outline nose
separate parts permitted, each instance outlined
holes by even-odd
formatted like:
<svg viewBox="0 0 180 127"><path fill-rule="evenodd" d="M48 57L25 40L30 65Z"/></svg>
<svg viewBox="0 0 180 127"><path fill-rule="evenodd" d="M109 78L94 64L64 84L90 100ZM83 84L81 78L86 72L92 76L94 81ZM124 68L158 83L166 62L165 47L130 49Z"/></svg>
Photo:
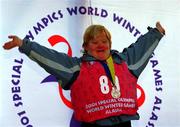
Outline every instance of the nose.
<svg viewBox="0 0 180 127"><path fill-rule="evenodd" d="M105 45L101 40L98 44L98 48L103 48Z"/></svg>
<svg viewBox="0 0 180 127"><path fill-rule="evenodd" d="M105 50L107 48L103 45L98 45L98 49Z"/></svg>

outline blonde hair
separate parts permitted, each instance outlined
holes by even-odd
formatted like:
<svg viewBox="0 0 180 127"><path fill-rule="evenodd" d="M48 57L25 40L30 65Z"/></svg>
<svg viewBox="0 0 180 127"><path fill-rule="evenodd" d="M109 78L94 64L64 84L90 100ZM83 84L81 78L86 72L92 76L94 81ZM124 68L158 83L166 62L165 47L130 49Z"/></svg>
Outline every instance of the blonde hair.
<svg viewBox="0 0 180 127"><path fill-rule="evenodd" d="M105 32L106 35L108 40L109 40L110 46L112 42L111 41L111 34L110 33L104 26L100 25L90 25L86 30L83 37L83 43L82 47L86 46L89 42L91 40L95 37L98 33Z"/></svg>

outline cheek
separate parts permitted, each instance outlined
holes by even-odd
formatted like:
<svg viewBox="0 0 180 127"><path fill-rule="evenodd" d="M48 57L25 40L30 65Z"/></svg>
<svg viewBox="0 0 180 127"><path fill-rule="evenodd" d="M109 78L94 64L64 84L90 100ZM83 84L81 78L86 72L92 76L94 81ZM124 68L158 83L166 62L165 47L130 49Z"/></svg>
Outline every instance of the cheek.
<svg viewBox="0 0 180 127"><path fill-rule="evenodd" d="M106 45L99 47L99 49L104 50L109 50L110 48L110 46L109 45Z"/></svg>
<svg viewBox="0 0 180 127"><path fill-rule="evenodd" d="M90 51L95 51L96 47L97 46L91 46L87 49Z"/></svg>
<svg viewBox="0 0 180 127"><path fill-rule="evenodd" d="M88 46L83 48L85 48L85 50L89 53L93 53L91 52L95 51L96 47L94 46Z"/></svg>
<svg viewBox="0 0 180 127"><path fill-rule="evenodd" d="M109 46L103 46L102 49L104 50L108 50L109 48Z"/></svg>

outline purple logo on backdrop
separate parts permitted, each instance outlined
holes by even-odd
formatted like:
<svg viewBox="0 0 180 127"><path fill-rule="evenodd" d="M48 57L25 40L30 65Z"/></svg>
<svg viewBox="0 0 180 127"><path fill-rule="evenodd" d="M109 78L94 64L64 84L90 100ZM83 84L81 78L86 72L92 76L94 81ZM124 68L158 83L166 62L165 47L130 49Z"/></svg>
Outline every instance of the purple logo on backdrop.
<svg viewBox="0 0 180 127"><path fill-rule="evenodd" d="M48 29L46 28L53 23L57 23L65 16L63 15L68 15L72 17L73 19L73 16L82 15L88 15L97 16L105 19L108 17L112 18L112 22L117 24L120 30L122 28L128 32L133 36L137 38L141 35L141 32L129 21L123 17L115 13L111 15L109 15L108 11L105 9L101 9L96 7L76 6L71 8L69 7L68 6L65 10L63 14L61 10L48 14L39 21L35 24L37 25L32 26L32 29L28 31L26 38L28 38L32 40L34 40L36 36L38 36L44 29ZM22 58L18 58L14 60L14 64L12 70L12 75L11 84L12 82L11 90L13 102L15 108L17 112L17 115L22 126L29 127L33 127L31 121L34 121L28 115L28 113L23 105L24 104L22 95L21 91L22 89L21 82L21 78L23 63L24 60ZM158 120L162 102L161 95L163 88L163 83L160 69L158 67L159 61L156 59L154 54L153 54L150 60L150 64L152 65L152 69L154 74L154 85L153 87L155 88L153 92L155 92L154 101L151 114L149 114L149 119L146 124L146 127L155 127L156 125L156 121ZM60 42L66 43L69 49L67 54L72 57L72 53L71 48L69 44L65 38L59 35L52 35L52 36L48 38L49 43L53 46ZM64 103L67 107L71 108L71 104L69 100L68 100L63 96L63 92L61 88L59 86L59 92L60 96ZM51 82L56 82L56 79L51 75L47 77L40 83ZM79 122L75 121L72 116L71 124L70 122L70 127L75 127L79 126ZM143 99L142 101L141 99L141 106L144 102ZM27 73L29 72L25 72L23 73ZM54 39L53 41L51 40Z"/></svg>

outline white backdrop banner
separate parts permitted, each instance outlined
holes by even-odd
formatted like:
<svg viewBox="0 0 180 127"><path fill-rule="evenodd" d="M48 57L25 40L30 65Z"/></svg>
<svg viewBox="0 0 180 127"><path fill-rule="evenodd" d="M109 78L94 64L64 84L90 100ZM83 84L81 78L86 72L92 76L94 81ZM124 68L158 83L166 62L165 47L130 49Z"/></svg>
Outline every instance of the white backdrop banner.
<svg viewBox="0 0 180 127"><path fill-rule="evenodd" d="M84 31L90 24L100 24L108 28L112 35L112 48L121 51L132 43L136 41L139 36L147 32L147 26L155 27L156 21L160 21L166 30L166 35L161 41L151 58L147 66L139 78L137 86L140 120L132 121L132 127L180 127L180 90L180 52L178 47L180 28L180 0L148 0L150 1L140 0L136 1L132 0L48 0L0 0L1 9L0 20L1 35L0 40L1 44L0 55L1 64L0 69L0 127L77 127L77 123L71 119L72 113L71 100L69 95L69 91L62 90L57 82L44 70L24 55L20 53L17 48L7 51L3 50L2 46L4 42L8 41L8 35L17 35L21 38L27 37L33 41L45 46L67 54L71 56L81 56L82 40Z"/></svg>

